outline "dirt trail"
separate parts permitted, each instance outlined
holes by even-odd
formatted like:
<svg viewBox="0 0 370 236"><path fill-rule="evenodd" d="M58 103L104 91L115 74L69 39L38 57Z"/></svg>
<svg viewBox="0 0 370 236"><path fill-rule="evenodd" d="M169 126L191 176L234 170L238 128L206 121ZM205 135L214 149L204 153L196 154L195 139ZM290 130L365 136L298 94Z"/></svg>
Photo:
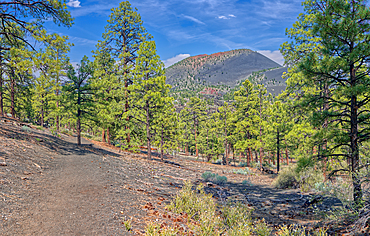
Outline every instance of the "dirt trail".
<svg viewBox="0 0 370 236"><path fill-rule="evenodd" d="M54 157L54 161L50 163L49 169L41 176L37 179L33 179L32 184L32 191L30 191L27 201L29 205L17 212L17 219L14 219L15 223L8 230L4 235L106 235L111 234L116 235L125 233L124 229L116 222L112 222L113 216L117 209L112 209L110 186L110 177L106 165L98 165L102 162L102 158L95 154L80 150L72 144L64 147L72 153L65 155L59 155Z"/></svg>
<svg viewBox="0 0 370 236"><path fill-rule="evenodd" d="M252 217L263 218L271 225L299 223L311 225L316 222L312 213L301 207L304 202L310 198L309 194L301 195L298 190L277 190L270 187L273 176L260 174L249 176L229 173L234 167L215 165L182 158L169 157L166 164L157 160L147 161L144 154L119 153L118 150L94 144L84 140L81 148L75 144L75 138L63 135L61 139L53 136L48 132L34 129L26 131L19 125L0 122L0 163L7 163L0 166L0 235L122 235L143 234L146 223L154 221L176 224L176 215L169 217L172 213L166 212L165 207L182 186L184 180L190 180L195 184L202 182L201 174L208 170L228 177L227 184L220 186L206 182L206 193L211 193L218 202L239 201L249 205L255 209ZM124 219L132 219L132 233L127 231L123 223ZM241 184L246 178L254 185L249 186Z"/></svg>

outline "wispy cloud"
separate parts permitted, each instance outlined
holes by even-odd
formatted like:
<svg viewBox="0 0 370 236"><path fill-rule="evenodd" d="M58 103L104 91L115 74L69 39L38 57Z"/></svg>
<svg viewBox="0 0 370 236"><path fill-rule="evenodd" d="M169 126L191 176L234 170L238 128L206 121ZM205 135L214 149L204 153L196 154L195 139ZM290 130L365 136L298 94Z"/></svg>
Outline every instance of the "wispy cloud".
<svg viewBox="0 0 370 236"><path fill-rule="evenodd" d="M175 56L166 60L163 60L164 63L166 68L176 63L177 62L182 60L188 57L190 57L190 54L179 54Z"/></svg>
<svg viewBox="0 0 370 236"><path fill-rule="evenodd" d="M82 7L80 5L81 2L78 0L69 0L69 2L65 4L68 6L76 8Z"/></svg>
<svg viewBox="0 0 370 236"><path fill-rule="evenodd" d="M205 25L205 23L191 16L186 15L182 15L183 17L192 21L199 24Z"/></svg>
<svg viewBox="0 0 370 236"><path fill-rule="evenodd" d="M285 64L284 63L284 59L282 55L279 50L274 51L268 50L261 50L257 51L257 52L267 57L281 65Z"/></svg>
<svg viewBox="0 0 370 236"><path fill-rule="evenodd" d="M262 0L263 5L257 13L262 16L265 17L269 18L278 19L295 18L292 13L296 12L299 8L301 1L299 0L294 0L286 1L282 0L276 1L266 0Z"/></svg>
<svg viewBox="0 0 370 236"><path fill-rule="evenodd" d="M69 36L70 41L73 43L81 45L95 45L99 42L95 40L92 40L84 38L77 37L73 36Z"/></svg>

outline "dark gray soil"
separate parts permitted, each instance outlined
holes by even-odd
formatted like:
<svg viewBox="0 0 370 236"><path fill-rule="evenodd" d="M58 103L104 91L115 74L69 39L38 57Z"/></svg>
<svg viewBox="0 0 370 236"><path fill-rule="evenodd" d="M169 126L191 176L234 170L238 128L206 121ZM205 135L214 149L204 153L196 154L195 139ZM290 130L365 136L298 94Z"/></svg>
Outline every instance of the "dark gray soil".
<svg viewBox="0 0 370 236"><path fill-rule="evenodd" d="M230 201L240 201L254 208L253 218L264 218L271 225L298 223L313 227L318 220L311 207L302 209L303 204L312 197L309 193L302 194L297 190L277 190L270 186L274 175L265 175L256 171L255 175L247 177L243 175L231 174L227 172L237 167L228 167L201 162L179 157L167 157L167 164L157 159L147 161L144 154L121 153L117 148L96 142L84 141L80 148L75 143L75 138L62 134L60 139L52 135L46 130L38 130L31 126L27 128L15 121L0 119L0 235L122 235L143 234L146 223L154 221L169 224L177 221L176 216L170 217L171 213L166 212L165 207L182 186L185 180L191 180L194 184L201 183L206 185L206 191L212 194L219 203ZM228 177L228 182L224 185L202 182L201 175L206 171L211 171ZM322 201L322 208L326 209L339 203L331 199ZM129 233L122 222L132 218L132 229ZM252 182L252 186L243 185L242 181L248 178Z"/></svg>

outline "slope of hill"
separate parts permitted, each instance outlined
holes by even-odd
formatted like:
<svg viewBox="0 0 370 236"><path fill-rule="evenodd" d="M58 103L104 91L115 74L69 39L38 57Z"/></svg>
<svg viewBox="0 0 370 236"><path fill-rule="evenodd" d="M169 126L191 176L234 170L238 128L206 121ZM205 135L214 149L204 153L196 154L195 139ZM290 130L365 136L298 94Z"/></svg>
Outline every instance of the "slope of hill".
<svg viewBox="0 0 370 236"><path fill-rule="evenodd" d="M194 95L211 87L219 90L221 94L226 93L239 84L251 76L255 72L263 73L265 76L261 82L267 86L269 92L274 93L279 93L283 88L285 84L281 77L282 73L287 70L277 63L257 52L247 49L234 50L212 54L210 55L204 54L187 58L166 69L167 83L173 86L172 90L176 94L186 93Z"/></svg>

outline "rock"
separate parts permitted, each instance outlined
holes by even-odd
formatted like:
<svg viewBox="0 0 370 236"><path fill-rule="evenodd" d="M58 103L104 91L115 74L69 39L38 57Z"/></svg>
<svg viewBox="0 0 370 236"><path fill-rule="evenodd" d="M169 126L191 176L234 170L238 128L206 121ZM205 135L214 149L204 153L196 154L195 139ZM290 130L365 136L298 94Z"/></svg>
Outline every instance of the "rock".
<svg viewBox="0 0 370 236"><path fill-rule="evenodd" d="M4 162L0 162L0 166L6 166L8 165Z"/></svg>

